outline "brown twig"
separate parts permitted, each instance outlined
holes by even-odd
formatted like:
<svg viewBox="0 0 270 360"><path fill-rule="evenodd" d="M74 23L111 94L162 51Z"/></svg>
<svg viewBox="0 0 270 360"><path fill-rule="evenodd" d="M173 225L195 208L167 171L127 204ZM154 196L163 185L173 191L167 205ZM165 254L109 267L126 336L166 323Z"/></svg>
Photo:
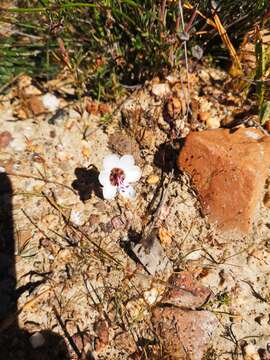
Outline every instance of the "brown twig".
<svg viewBox="0 0 270 360"><path fill-rule="evenodd" d="M116 264L122 266L122 262L116 259L105 250L99 245L91 239L90 238L86 233L74 224L73 224L70 222L67 224L74 230L78 232L86 238L92 245L106 257L111 260Z"/></svg>
<svg viewBox="0 0 270 360"><path fill-rule="evenodd" d="M250 289L251 289L252 293L253 296L261 301L267 303L268 305L269 301L262 296L255 290L253 286L249 281L243 280L241 281L245 283L248 285L249 285Z"/></svg>
<svg viewBox="0 0 270 360"><path fill-rule="evenodd" d="M184 46L185 62L186 70L187 84L188 94L186 95L184 90L185 101L186 100L187 109L187 113L191 112L190 111L190 91L189 72L188 60L187 47L187 40L183 41ZM183 31L184 31L185 27L185 25L183 13L182 1L180 0L179 0L178 4L180 15L181 23ZM194 16L196 16L196 12L195 11ZM193 15L192 16L193 18Z"/></svg>
<svg viewBox="0 0 270 360"><path fill-rule="evenodd" d="M141 241L146 247L148 247L148 243L151 237L151 235L153 231L157 226L160 216L162 209L168 198L168 194L169 186L173 177L174 172L173 168L171 172L169 175L168 183L166 185L166 189L162 188L161 196L159 202L159 203L151 219L150 224L148 227L148 229L144 229Z"/></svg>
<svg viewBox="0 0 270 360"><path fill-rule="evenodd" d="M53 306L53 311L64 333L64 334L72 348L78 357L79 358L81 358L81 353L78 348L77 346L68 332L64 323L62 320L60 315L57 310L55 306Z"/></svg>
<svg viewBox="0 0 270 360"><path fill-rule="evenodd" d="M42 181L46 183L49 183L61 186L66 188L73 192L75 195L76 193L76 191L72 188L67 185L61 183L53 180L49 180L42 177L38 177L30 175L22 174L18 174L10 172L5 173L9 176L13 176L18 177L27 178L39 181Z"/></svg>

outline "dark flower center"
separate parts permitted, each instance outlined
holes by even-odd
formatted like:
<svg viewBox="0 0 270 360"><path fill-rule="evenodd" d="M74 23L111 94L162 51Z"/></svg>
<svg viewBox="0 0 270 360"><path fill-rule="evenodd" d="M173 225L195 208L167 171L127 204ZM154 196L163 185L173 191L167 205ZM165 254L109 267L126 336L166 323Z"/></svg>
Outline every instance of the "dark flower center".
<svg viewBox="0 0 270 360"><path fill-rule="evenodd" d="M122 184L125 178L124 171L122 169L118 168L114 168L111 170L110 177L110 181L113 186L118 186Z"/></svg>

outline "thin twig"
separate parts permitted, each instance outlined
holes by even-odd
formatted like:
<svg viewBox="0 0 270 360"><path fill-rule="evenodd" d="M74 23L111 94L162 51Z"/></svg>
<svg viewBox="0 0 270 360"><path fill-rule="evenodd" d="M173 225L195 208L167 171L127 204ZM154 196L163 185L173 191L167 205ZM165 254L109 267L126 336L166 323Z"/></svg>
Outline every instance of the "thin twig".
<svg viewBox="0 0 270 360"><path fill-rule="evenodd" d="M42 234L45 238L50 240L49 236L37 225L25 211L26 210L22 209L21 210L26 217L35 228Z"/></svg>
<svg viewBox="0 0 270 360"><path fill-rule="evenodd" d="M53 180L49 180L41 177L42 178L40 178L36 176L28 175L24 174L20 174L9 172L5 173L9 176L13 176L17 177L28 178L39 181L42 181L46 183L49 183L61 186L66 188L73 192L75 195L76 193L76 191L72 188L67 185L61 183Z"/></svg>
<svg viewBox="0 0 270 360"><path fill-rule="evenodd" d="M185 57L186 75L187 76L188 98L186 99L187 105L187 111L189 114L190 110L190 92L189 73L188 59L187 50L187 42L188 41L184 40L184 51ZM185 26L185 25L183 13L182 1L180 0L179 0L178 4L180 15L182 28L184 32ZM186 96L185 93L184 96Z"/></svg>
<svg viewBox="0 0 270 360"><path fill-rule="evenodd" d="M168 198L168 194L169 186L173 177L174 171L174 169L173 168L169 176L168 182L166 185L166 189L162 188L162 191L160 200L158 205L157 208L152 216L152 218L150 224L150 225L147 230L144 231L141 242L142 242L146 245L147 244L147 240L150 236L153 230L157 225L158 220L159 220L162 209Z"/></svg>
<svg viewBox="0 0 270 360"><path fill-rule="evenodd" d="M70 222L67 224L74 230L78 232L86 238L92 245L106 257L108 258L118 265L122 266L122 262L116 259L99 245L91 239L90 238L86 233L74 224Z"/></svg>
<svg viewBox="0 0 270 360"><path fill-rule="evenodd" d="M81 353L78 348L77 346L68 332L65 325L60 316L60 315L57 310L55 306L53 306L53 311L63 331L65 335L65 336L69 342L69 343L74 351L78 357L79 358L81 358Z"/></svg>
<svg viewBox="0 0 270 360"><path fill-rule="evenodd" d="M252 295L256 298L263 302L268 304L270 302L262 296L255 290L253 286L249 281L243 280L241 281L245 283L248 285L249 285L250 288L252 292Z"/></svg>
<svg viewBox="0 0 270 360"><path fill-rule="evenodd" d="M19 73L18 75L13 78L8 82L3 85L0 89L0 95L11 86L12 86L12 85L16 80L17 82L17 79L23 75L23 73Z"/></svg>

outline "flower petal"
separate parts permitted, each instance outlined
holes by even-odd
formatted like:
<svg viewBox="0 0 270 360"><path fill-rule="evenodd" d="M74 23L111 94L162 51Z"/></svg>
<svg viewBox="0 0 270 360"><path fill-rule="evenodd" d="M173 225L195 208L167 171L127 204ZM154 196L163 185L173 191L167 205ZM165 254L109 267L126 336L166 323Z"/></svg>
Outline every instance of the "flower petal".
<svg viewBox="0 0 270 360"><path fill-rule="evenodd" d="M116 195L117 191L117 187L115 186L109 185L107 185L103 187L103 195L104 199L110 200L114 198Z"/></svg>
<svg viewBox="0 0 270 360"><path fill-rule="evenodd" d="M134 162L134 157L131 155L125 155L120 158L120 168L126 167L130 167L134 165L135 161Z"/></svg>
<svg viewBox="0 0 270 360"><path fill-rule="evenodd" d="M137 166L131 166L125 170L125 180L128 182L135 182L139 180L141 176L142 173L140 168Z"/></svg>
<svg viewBox="0 0 270 360"><path fill-rule="evenodd" d="M110 171L102 170L104 171L101 171L98 177L98 179L101 185L106 186L106 185L110 185Z"/></svg>
<svg viewBox="0 0 270 360"><path fill-rule="evenodd" d="M119 161L119 157L115 154L111 154L109 155L108 155L104 158L103 163L104 170L109 171L110 171L114 168L116 168L120 166Z"/></svg>
<svg viewBox="0 0 270 360"><path fill-rule="evenodd" d="M125 186L118 187L119 192L125 197L127 198L134 199L136 195L136 193L134 189L131 185L127 184L123 185Z"/></svg>

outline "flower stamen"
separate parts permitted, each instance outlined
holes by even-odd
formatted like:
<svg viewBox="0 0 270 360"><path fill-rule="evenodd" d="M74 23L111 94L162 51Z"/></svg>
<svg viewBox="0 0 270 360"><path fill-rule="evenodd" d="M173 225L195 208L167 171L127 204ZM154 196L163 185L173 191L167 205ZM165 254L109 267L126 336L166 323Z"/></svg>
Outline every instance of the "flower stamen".
<svg viewBox="0 0 270 360"><path fill-rule="evenodd" d="M123 185L124 179L125 179L125 175L123 170L119 168L114 168L111 170L110 177L110 182L112 185L113 186L119 186Z"/></svg>

